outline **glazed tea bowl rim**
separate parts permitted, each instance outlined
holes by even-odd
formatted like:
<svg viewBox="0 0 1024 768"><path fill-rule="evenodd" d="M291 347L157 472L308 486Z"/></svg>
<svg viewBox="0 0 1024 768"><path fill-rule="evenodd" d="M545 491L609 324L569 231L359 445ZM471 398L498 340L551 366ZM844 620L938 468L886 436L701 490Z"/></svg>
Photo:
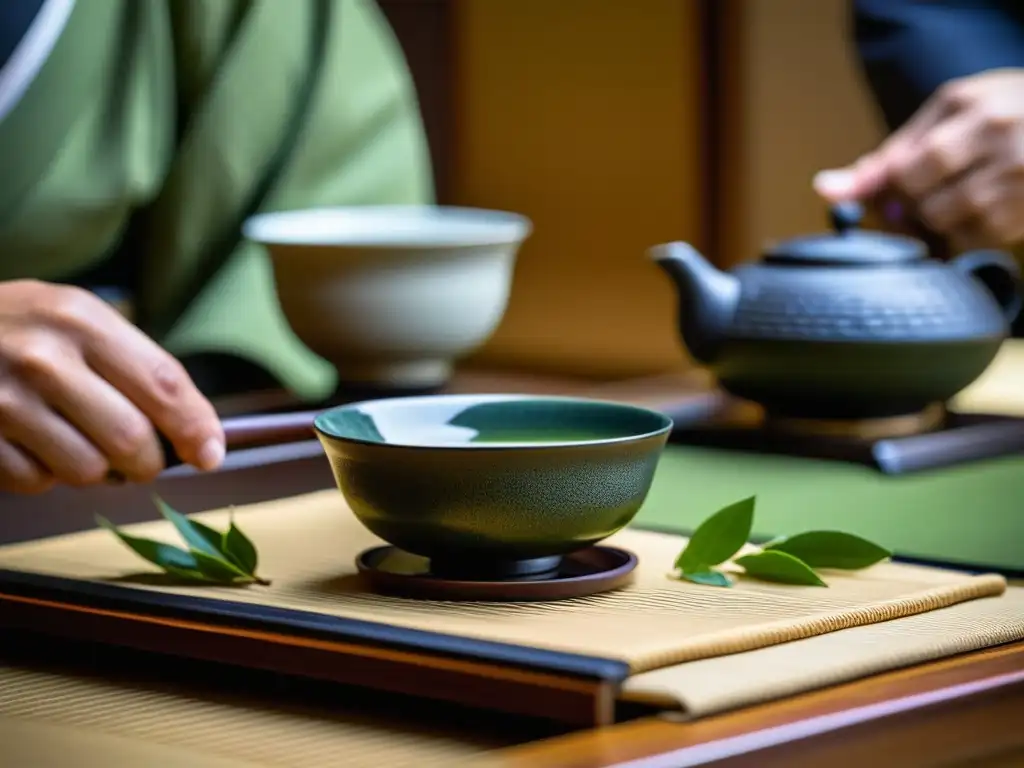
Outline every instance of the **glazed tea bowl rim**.
<svg viewBox="0 0 1024 768"><path fill-rule="evenodd" d="M512 451L516 452L627 444L667 435L674 427L674 422L668 415L647 407L611 400L578 396L488 393L484 394L457 394L417 395L364 400L333 407L318 413L313 422L314 431L325 440L383 448L398 448L406 450L491 452ZM461 400L468 406L486 403L523 401L542 402L560 402L573 405L608 407L659 420L660 426L656 429L606 438L537 442L464 443L460 442L423 444L399 441L380 442L337 433L324 423L330 415L343 411L358 410L362 407L414 407L419 404L438 403L458 404Z"/></svg>
<svg viewBox="0 0 1024 768"><path fill-rule="evenodd" d="M521 242L532 233L533 223L527 216L509 211L473 207L434 205L357 205L298 208L257 214L243 222L242 233L248 240L268 246L298 246L320 248L353 248L383 250L429 250L507 245Z"/></svg>

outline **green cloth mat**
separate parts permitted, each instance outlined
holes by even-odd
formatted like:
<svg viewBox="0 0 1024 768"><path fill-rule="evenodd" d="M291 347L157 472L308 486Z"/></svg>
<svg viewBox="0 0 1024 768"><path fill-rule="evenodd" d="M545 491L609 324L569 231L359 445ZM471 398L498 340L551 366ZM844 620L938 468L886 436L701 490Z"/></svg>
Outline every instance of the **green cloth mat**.
<svg viewBox="0 0 1024 768"><path fill-rule="evenodd" d="M666 448L649 495L635 523L687 533L718 508L751 495L758 496L753 536L765 538L813 529L839 529L867 537L905 557L1000 570L1024 572L1024 457L1014 456L890 478L868 467L838 462L751 454L671 445Z"/></svg>

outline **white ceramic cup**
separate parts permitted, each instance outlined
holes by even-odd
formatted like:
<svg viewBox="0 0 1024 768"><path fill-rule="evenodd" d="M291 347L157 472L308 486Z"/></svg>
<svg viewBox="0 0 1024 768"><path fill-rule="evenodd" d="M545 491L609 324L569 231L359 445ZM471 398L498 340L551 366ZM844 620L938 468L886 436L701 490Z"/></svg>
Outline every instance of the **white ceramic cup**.
<svg viewBox="0 0 1024 768"><path fill-rule="evenodd" d="M294 332L310 349L336 366L341 383L399 389L439 388L450 378L455 361L479 349L496 330L507 308L516 253L533 228L529 219L519 214L470 208L435 206L363 206L278 212L255 215L243 227L245 237L266 247L271 257L278 297L284 314Z"/></svg>

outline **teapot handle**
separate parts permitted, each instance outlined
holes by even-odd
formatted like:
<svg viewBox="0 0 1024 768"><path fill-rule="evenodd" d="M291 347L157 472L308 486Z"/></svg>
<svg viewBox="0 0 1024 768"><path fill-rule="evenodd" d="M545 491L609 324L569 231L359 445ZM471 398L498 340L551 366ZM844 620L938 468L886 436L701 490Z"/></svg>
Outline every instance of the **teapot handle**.
<svg viewBox="0 0 1024 768"><path fill-rule="evenodd" d="M1022 280L1020 266L1014 257L1005 251L989 250L979 250L963 253L950 262L953 267L966 276L974 278L983 283L1001 307L1008 322L1012 324L1020 313L1024 302L1022 295Z"/></svg>

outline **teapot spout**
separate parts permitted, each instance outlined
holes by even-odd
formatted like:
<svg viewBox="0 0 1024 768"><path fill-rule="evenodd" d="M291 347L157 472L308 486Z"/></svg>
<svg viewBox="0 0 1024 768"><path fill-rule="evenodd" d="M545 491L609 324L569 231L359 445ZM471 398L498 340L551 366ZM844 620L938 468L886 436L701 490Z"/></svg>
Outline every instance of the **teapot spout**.
<svg viewBox="0 0 1024 768"><path fill-rule="evenodd" d="M680 241L652 247L648 255L665 272L675 285L679 303L679 330L684 344L694 359L703 364L713 364L728 333L739 299L740 287L738 278L715 268L691 245Z"/></svg>

